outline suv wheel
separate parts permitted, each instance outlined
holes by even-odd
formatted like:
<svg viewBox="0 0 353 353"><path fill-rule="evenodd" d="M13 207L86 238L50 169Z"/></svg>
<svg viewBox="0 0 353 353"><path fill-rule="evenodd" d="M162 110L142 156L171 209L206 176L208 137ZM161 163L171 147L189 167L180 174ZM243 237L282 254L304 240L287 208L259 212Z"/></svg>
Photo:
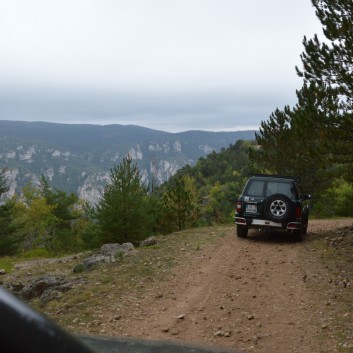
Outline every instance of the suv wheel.
<svg viewBox="0 0 353 353"><path fill-rule="evenodd" d="M265 205L265 213L267 217L271 220L275 222L280 222L284 221L288 219L291 213L292 209L291 205L291 201L286 195L280 194L274 194L267 199Z"/></svg>
<svg viewBox="0 0 353 353"><path fill-rule="evenodd" d="M237 225L237 236L241 238L245 238L247 236L248 232L248 228L245 226Z"/></svg>

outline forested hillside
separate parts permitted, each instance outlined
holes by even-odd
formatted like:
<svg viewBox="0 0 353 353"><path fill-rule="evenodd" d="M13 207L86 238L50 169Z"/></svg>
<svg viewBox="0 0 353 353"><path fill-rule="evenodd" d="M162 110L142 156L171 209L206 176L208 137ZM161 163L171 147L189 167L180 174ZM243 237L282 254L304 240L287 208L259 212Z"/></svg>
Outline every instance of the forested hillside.
<svg viewBox="0 0 353 353"><path fill-rule="evenodd" d="M3 196L12 197L15 193L20 194L21 189L30 182L38 184L42 174L50 181L51 185L67 192L72 192L93 204L97 202L103 192L105 184L109 178L109 171L113 166L118 164L128 155L137 162L143 182L148 184L153 176L155 183L161 184L186 164L194 165L197 159L208 154L213 151L217 151L240 139L255 139L255 131L216 132L198 131L189 131L178 133L170 133L137 126L111 125L104 126L83 124L59 124L39 122L0 121L0 168L7 167L7 178L10 184L8 193Z"/></svg>

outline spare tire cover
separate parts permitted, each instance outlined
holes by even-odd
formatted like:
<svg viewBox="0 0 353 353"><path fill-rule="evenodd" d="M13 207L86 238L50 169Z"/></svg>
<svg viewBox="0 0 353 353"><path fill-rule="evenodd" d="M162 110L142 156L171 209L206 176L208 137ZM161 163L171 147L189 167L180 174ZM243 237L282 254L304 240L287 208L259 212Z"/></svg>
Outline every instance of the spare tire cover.
<svg viewBox="0 0 353 353"><path fill-rule="evenodd" d="M264 210L266 217L270 220L276 222L281 222L285 221L289 218L292 213L294 208L292 202L289 197L283 194L274 194L267 198L265 203Z"/></svg>

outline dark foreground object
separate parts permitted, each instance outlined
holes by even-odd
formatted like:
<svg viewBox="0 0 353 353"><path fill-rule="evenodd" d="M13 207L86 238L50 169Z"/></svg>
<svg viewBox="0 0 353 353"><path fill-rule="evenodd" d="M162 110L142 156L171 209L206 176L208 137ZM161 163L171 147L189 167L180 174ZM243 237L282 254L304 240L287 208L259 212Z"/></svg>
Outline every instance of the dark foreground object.
<svg viewBox="0 0 353 353"><path fill-rule="evenodd" d="M105 353L227 353L236 352L224 349L198 346L165 341L153 341L134 339L127 339L104 337L81 337L80 339L90 347L92 348L94 352Z"/></svg>
<svg viewBox="0 0 353 353"><path fill-rule="evenodd" d="M164 341L165 342L130 339L125 339L105 337L91 337L87 336L79 337L75 337L69 334L48 319L39 314L15 297L10 294L0 287L0 349L1 353L227 353L236 352L226 349L195 346Z"/></svg>

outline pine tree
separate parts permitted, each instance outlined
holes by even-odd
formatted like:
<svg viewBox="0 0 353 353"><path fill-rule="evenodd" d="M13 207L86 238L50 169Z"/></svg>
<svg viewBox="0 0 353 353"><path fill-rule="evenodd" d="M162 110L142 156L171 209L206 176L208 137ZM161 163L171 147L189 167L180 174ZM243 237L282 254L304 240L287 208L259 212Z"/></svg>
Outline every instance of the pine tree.
<svg viewBox="0 0 353 353"><path fill-rule="evenodd" d="M282 112L277 108L270 116L268 120L262 122L258 133L255 134L257 143L261 146L261 150L250 150L250 157L253 163L254 162L260 167L262 172L277 174L292 174L292 165L289 161L293 148L292 144L295 140L291 128L291 122L290 109L287 105Z"/></svg>
<svg viewBox="0 0 353 353"><path fill-rule="evenodd" d="M321 107L328 102L328 97L318 95L316 89L313 84L309 87L304 84L303 88L297 92L298 102L292 110L287 105L282 112L278 108L271 115L269 120L262 122L259 131L256 135L257 143L261 146L259 150L250 150L250 157L253 163L260 168L260 172L297 176L301 181L302 186L305 192L314 195L318 194L329 186L333 179L331 174L333 170L330 162L331 154L331 149L327 137L328 133L327 124L333 115L335 115L337 106L331 101L331 111L323 112Z"/></svg>
<svg viewBox="0 0 353 353"><path fill-rule="evenodd" d="M316 9L316 14L318 18L323 26L323 32L327 40L321 43L316 34L313 39L308 40L304 37L304 51L301 56L303 64L303 70L296 69L299 75L309 82L313 82L323 89L331 89L331 93L341 97L342 108L352 111L353 99L353 78L352 74L353 64L353 2L350 0L312 0L312 4Z"/></svg>
<svg viewBox="0 0 353 353"><path fill-rule="evenodd" d="M312 0L312 4L316 9L316 14L323 27L323 32L326 38L325 42L321 42L316 34L313 39L303 38L304 51L301 56L303 67L302 71L296 67L298 75L304 78L304 82L308 86L315 87L316 95L327 98L322 100L321 110L328 118L319 121L326 131L326 136L330 145L332 158L330 162L344 165L343 174L346 179L353 183L353 74L353 0ZM332 102L338 107L336 114L331 114L333 109Z"/></svg>
<svg viewBox="0 0 353 353"><path fill-rule="evenodd" d="M12 217L13 213L12 212L12 205L9 201L4 204L0 205L0 255L9 254L13 253L17 248L17 239L13 236ZM5 175L5 169L0 169L0 196L9 190L8 185Z"/></svg>
<svg viewBox="0 0 353 353"><path fill-rule="evenodd" d="M197 196L194 181L189 175L185 175L176 179L175 179L173 184L169 185L167 190L163 196L163 210L165 226L166 231L181 230L191 226L196 219L198 211L197 204Z"/></svg>
<svg viewBox="0 0 353 353"><path fill-rule="evenodd" d="M102 237L102 242L131 242L135 243L149 235L151 227L147 210L147 189L141 185L141 177L136 164L132 163L132 159L128 157L123 159L122 163L118 166L114 166L110 173L110 179L105 188L103 196L97 207L97 216L103 232Z"/></svg>

